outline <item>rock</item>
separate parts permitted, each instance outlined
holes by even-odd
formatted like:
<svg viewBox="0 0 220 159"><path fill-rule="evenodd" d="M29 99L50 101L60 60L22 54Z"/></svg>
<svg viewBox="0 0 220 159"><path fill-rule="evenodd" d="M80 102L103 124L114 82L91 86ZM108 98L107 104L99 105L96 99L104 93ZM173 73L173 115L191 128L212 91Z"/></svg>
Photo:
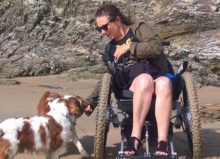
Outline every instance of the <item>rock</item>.
<svg viewBox="0 0 220 159"><path fill-rule="evenodd" d="M20 82L16 80L10 79L0 78L0 85L16 85L20 84Z"/></svg>
<svg viewBox="0 0 220 159"><path fill-rule="evenodd" d="M135 19L144 19L150 24L162 38L171 42L171 46L167 49L166 53L176 69L180 62L185 60L189 61L189 66L188 71L192 72L196 78L198 86L207 85L211 85L220 86L220 82L219 78L220 70L219 62L220 56L220 22L219 1L215 0L209 0L205 1L199 0L163 0L165 1L155 0L150 1L142 0L134 1L120 0L115 1L105 0L95 0L91 1L85 0L63 0L61 4L59 0L41 0L37 1L31 0L2 0L0 6L0 77L33 76L52 74L57 74L63 72L73 72L67 70L74 70L75 74L74 79L78 76L91 78L91 75L82 70L93 70L94 77L99 76L99 70L95 66L101 63L101 55L108 40L104 38L92 27L95 23L94 18L94 12L101 3L108 2L115 2L123 11L127 15Z"/></svg>
<svg viewBox="0 0 220 159"><path fill-rule="evenodd" d="M203 121L220 121L220 104L216 103L218 104L206 104L206 105L202 107L201 112L201 114Z"/></svg>

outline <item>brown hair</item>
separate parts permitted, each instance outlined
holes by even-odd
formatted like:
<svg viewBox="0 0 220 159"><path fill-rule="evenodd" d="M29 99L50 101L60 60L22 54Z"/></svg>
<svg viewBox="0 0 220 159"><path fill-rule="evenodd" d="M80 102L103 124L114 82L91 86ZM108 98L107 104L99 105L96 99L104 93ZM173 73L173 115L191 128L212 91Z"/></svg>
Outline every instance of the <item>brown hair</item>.
<svg viewBox="0 0 220 159"><path fill-rule="evenodd" d="M112 4L103 4L102 6L98 8L95 14L95 18L98 17L105 16L109 16L111 20L115 20L118 15L121 19L122 23L126 25L130 25L134 23L120 11L121 10L114 5Z"/></svg>

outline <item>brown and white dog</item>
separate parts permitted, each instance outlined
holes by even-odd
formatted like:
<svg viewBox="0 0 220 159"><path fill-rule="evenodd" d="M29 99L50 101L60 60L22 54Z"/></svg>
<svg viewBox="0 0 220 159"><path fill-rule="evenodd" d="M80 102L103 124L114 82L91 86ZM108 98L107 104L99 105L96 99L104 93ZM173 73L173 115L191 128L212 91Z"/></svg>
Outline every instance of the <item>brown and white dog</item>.
<svg viewBox="0 0 220 159"><path fill-rule="evenodd" d="M22 152L26 150L30 152L46 152L46 159L58 159L60 152L61 148L66 145L71 138L79 150L81 156L85 157L89 157L89 154L85 150L80 142L75 130L74 126L77 118L82 115L84 110L85 104L81 97L77 96L69 95L61 96L57 93L45 92L40 101L38 107L38 115L30 118L11 118L7 119L0 124L0 159L10 159L14 158L17 153Z"/></svg>

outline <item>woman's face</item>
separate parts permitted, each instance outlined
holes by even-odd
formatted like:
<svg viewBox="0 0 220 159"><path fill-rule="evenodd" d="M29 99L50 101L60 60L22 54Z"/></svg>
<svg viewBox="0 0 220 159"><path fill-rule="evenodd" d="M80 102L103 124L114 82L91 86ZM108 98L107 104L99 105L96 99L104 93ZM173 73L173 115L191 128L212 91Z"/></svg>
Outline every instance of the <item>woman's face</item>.
<svg viewBox="0 0 220 159"><path fill-rule="evenodd" d="M99 17L96 17L96 21L98 28L101 32L104 35L110 38L111 39L118 39L116 38L120 37L120 29L119 20L118 22L117 17L115 21L111 20L108 16L103 16Z"/></svg>

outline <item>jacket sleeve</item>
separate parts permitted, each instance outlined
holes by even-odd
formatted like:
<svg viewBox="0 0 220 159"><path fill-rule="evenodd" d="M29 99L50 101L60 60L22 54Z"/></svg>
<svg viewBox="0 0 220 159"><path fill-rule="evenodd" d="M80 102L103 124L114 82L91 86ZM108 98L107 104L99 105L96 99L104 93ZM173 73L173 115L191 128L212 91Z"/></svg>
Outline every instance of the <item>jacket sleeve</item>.
<svg viewBox="0 0 220 159"><path fill-rule="evenodd" d="M89 96L85 99L85 102L86 104L91 106L92 110L93 111L90 113L86 113L87 116L90 116L91 114L93 112L97 105L98 104L99 92L101 85L101 80L99 80L95 86L93 90Z"/></svg>
<svg viewBox="0 0 220 159"><path fill-rule="evenodd" d="M141 22L137 28L134 31L135 36L139 39L140 42L131 42L130 51L132 56L134 56L138 58L156 58L162 54L163 52L163 48L162 41L159 37L153 30L152 28L145 23L143 22Z"/></svg>

